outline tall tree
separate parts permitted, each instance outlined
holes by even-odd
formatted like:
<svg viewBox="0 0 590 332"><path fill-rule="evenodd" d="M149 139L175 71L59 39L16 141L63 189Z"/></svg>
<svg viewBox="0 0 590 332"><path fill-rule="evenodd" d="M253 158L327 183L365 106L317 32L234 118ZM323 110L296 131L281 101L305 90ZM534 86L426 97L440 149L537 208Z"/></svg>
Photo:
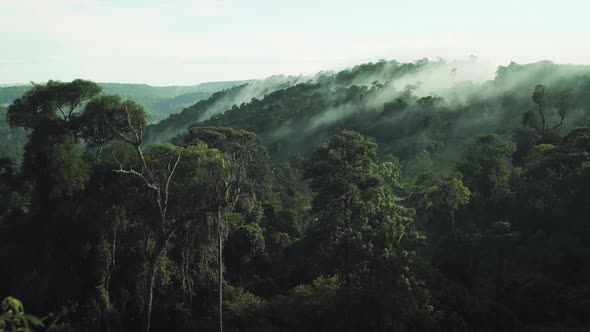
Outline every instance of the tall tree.
<svg viewBox="0 0 590 332"><path fill-rule="evenodd" d="M136 178L155 208L158 216L153 222L147 235L146 242L147 253L146 282L144 305L144 331L149 332L151 325L151 316L154 290L159 264L171 240L178 230L200 220L199 216L206 208L198 203L204 191L199 189L207 186L206 175L211 170L223 170L221 155L201 144L185 148L180 148L170 144L155 145L145 154L142 147L144 128L146 123L144 109L130 101L124 102L108 96L91 101L86 108L90 119L94 119L95 123L108 125L112 132L101 130L88 134L93 138L92 142L105 143L114 135L125 144L131 146L135 154L135 158L129 162L122 161L117 156L114 144L112 148L112 156L117 166L113 172Z"/></svg>
<svg viewBox="0 0 590 332"><path fill-rule="evenodd" d="M532 96L532 99L535 104L537 112L541 122L540 129L542 134L544 134L546 129L546 109L548 105L548 100L546 92L546 87L540 84L535 86Z"/></svg>
<svg viewBox="0 0 590 332"><path fill-rule="evenodd" d="M451 233L455 235L456 229L456 225L455 214L458 209L468 203L471 195L471 193L461 180L462 176L460 173L447 172L438 172L424 173L418 176L415 182L411 200L416 209L423 214L430 214L433 220L446 219L441 216L448 215ZM441 228L440 225L435 225L435 228Z"/></svg>
<svg viewBox="0 0 590 332"><path fill-rule="evenodd" d="M458 171L462 173L464 182L474 195L474 199L484 200L497 200L510 191L509 179L511 168L510 158L515 149L514 144L503 141L501 137L495 134L479 136L467 146L464 159L458 163L456 167Z"/></svg>
<svg viewBox="0 0 590 332"><path fill-rule="evenodd" d="M91 166L83 156L84 149L79 134L81 124L77 122L85 103L100 93L100 87L93 82L81 80L75 80L69 83L50 81L44 85L36 85L10 105L7 114L8 123L13 127L18 127L30 130L29 140L25 146L22 174L31 185L31 203L25 219L31 222L22 225L27 231L27 235L20 244L38 269L42 282L35 283L38 288L31 288L24 277L19 279L15 286L37 293L36 296L53 299L41 308L45 311L55 310L81 298L76 290L76 283L85 279L88 275L71 273L64 276L63 271L76 269L80 252L70 249L86 239L84 234L78 234L81 225L76 222L80 214L78 203L91 176ZM23 273L31 274L28 268L23 268ZM25 293L21 298L30 301Z"/></svg>
<svg viewBox="0 0 590 332"><path fill-rule="evenodd" d="M317 220L314 232L319 246L315 254L325 257L323 273L338 273L344 281L344 300L347 319L343 328L348 329L372 328L378 330L393 328L400 323L405 308L410 311L422 306L423 302L416 303L412 298L424 298L414 294L410 289L420 290L411 268L413 257L410 250L418 245L422 236L413 226L412 211L398 204L395 193L400 189L400 168L395 161L379 162L376 153L376 144L370 139L355 132L344 131L313 151L306 163L305 174L316 194L312 203ZM371 298L378 299L378 304L369 304ZM405 295L396 299L386 294ZM371 321L372 326L364 326L362 321Z"/></svg>
<svg viewBox="0 0 590 332"><path fill-rule="evenodd" d="M229 208L234 207L239 200L249 196L253 196L260 191L265 184L268 171L268 155L259 137L252 133L241 130L236 130L229 128L203 127L196 127L190 129L185 138L185 143L192 144L202 142L221 151L223 155L224 169L220 176L211 176L212 180L217 183L212 193L217 232L218 288L218 331L223 332L223 244L227 231L222 218L224 212Z"/></svg>
<svg viewBox="0 0 590 332"><path fill-rule="evenodd" d="M78 79L68 83L50 81L45 85L36 85L21 97L15 100L8 108L7 117L9 124L13 127L20 127L33 130L26 146L24 165L27 174L33 177L36 182L36 202L42 207L50 197L55 197L61 194L70 194L74 191L82 189L88 178L88 167L82 159L80 153L74 146L79 140L79 133L83 124L76 120L80 117L83 104L100 93L101 88L93 82Z"/></svg>
<svg viewBox="0 0 590 332"><path fill-rule="evenodd" d="M562 126L571 106L571 98L567 92L563 91L551 97L547 92L547 88L541 84L536 85L532 94L532 98L536 112L530 111L524 113L522 119L522 124L536 129L540 134L542 136L546 134L548 128L554 130ZM556 113L559 118L559 122L552 127L548 127L547 122L550 115L547 110L553 105L556 109Z"/></svg>

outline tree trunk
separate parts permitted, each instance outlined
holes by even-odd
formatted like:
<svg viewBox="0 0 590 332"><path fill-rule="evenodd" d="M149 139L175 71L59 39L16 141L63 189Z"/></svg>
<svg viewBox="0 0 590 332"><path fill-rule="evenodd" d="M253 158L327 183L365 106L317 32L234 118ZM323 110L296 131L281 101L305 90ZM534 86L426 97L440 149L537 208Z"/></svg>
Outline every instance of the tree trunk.
<svg viewBox="0 0 590 332"><path fill-rule="evenodd" d="M455 216L453 210L449 210L451 218L451 232L456 243L458 240L458 236L456 231L455 220Z"/></svg>
<svg viewBox="0 0 590 332"><path fill-rule="evenodd" d="M541 132L543 136L545 133L546 125L546 121L544 111L544 107L539 106L538 109L538 111L540 115L542 123L542 125Z"/></svg>
<svg viewBox="0 0 590 332"><path fill-rule="evenodd" d="M222 244L222 228L221 211L219 208L217 211L217 229L218 241L217 245L218 253L218 322L219 332L223 332L223 279L223 269Z"/></svg>
<svg viewBox="0 0 590 332"><path fill-rule="evenodd" d="M116 225L113 231L110 254L111 254L110 260L109 264L107 268L107 274L106 278L105 283L106 294L110 297L110 280L112 276L112 274L116 266L116 246L117 230Z"/></svg>
<svg viewBox="0 0 590 332"><path fill-rule="evenodd" d="M148 268L148 273L146 283L146 288L145 311L145 323L144 332L150 332L151 320L151 316L153 297L153 291L155 282L156 266L156 262L150 262Z"/></svg>
<svg viewBox="0 0 590 332"><path fill-rule="evenodd" d="M105 292L107 297L106 301L107 301L103 319L104 319L104 330L107 332L111 332L110 319L111 314L110 295L110 283L111 277L116 265L116 246L117 230L116 225L113 229L113 233L110 252L112 257L110 257L111 261L107 267L107 274L105 282Z"/></svg>
<svg viewBox="0 0 590 332"><path fill-rule="evenodd" d="M158 262L168 242L167 239L163 239L157 242L152 255L148 264L147 278L146 283L146 295L144 312L145 316L145 321L144 332L150 332L151 321L151 317L153 298L153 292L155 285L155 281L156 273Z"/></svg>

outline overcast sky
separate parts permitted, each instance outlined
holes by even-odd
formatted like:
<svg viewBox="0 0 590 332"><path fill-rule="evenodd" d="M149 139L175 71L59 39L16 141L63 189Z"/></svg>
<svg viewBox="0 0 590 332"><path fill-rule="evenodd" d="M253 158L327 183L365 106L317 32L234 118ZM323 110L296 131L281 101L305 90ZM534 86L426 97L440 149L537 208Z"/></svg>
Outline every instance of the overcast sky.
<svg viewBox="0 0 590 332"><path fill-rule="evenodd" d="M333 0L165 0L0 0L0 84L84 78L100 82L125 82L158 85L183 85L209 81L261 78L276 74L308 74L325 69L336 69L381 58L408 61L424 58L466 59L471 54L495 64L506 64L513 60L520 63L548 59L556 62L585 64L590 62L590 0L496 0L492 1L462 0L367 0L361 1Z"/></svg>

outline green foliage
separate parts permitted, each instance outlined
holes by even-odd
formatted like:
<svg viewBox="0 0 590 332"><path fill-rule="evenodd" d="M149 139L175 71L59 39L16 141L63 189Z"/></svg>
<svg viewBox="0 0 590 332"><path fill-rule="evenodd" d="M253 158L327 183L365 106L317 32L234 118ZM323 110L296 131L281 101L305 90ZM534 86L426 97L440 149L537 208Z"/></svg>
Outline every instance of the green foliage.
<svg viewBox="0 0 590 332"><path fill-rule="evenodd" d="M218 82L204 83L192 86L172 86L158 87L140 84L97 83L104 93L110 95L120 95L122 98L134 100L147 110L149 123L153 123L163 119L172 114L176 113L200 100L207 99L215 92L245 83L247 81L230 81L226 82ZM20 97L27 92L34 88L34 86L28 85L8 86L4 86L0 87L0 105L8 105Z"/></svg>
<svg viewBox="0 0 590 332"><path fill-rule="evenodd" d="M27 139L27 131L22 128L11 128L6 121L7 115L7 109L1 106L0 107L0 136L3 137L2 141L0 143L0 158L8 158L20 161L22 158L22 152Z"/></svg>
<svg viewBox="0 0 590 332"><path fill-rule="evenodd" d="M338 326L341 322L332 320L337 316L338 295L342 286L340 281L337 276L320 276L313 280L311 284L303 285L299 285L290 290L286 295L274 298L270 305L270 313L273 319L277 321L279 327L283 326L292 328L296 330L310 330L325 329L332 326Z"/></svg>
<svg viewBox="0 0 590 332"><path fill-rule="evenodd" d="M9 296L2 301L1 306L3 312L0 316L0 331L13 332L21 332L34 331L34 328L43 326L42 320L32 315L25 313L23 305L18 299Z"/></svg>
<svg viewBox="0 0 590 332"><path fill-rule="evenodd" d="M227 291L228 300L226 302L227 311L230 316L229 319L245 320L246 319L255 319L257 314L261 312L267 304L264 300L245 290L235 287L230 287Z"/></svg>
<svg viewBox="0 0 590 332"><path fill-rule="evenodd" d="M38 121L42 121L58 119L64 121L68 121L74 116L76 111L81 104L100 93L101 88L93 82L78 79L68 83L63 83L54 81L50 81L45 85L35 85L33 89L24 94L21 98L17 99L9 106L7 115L9 124L13 127L22 127L32 129L38 125Z"/></svg>
<svg viewBox="0 0 590 332"><path fill-rule="evenodd" d="M46 171L51 175L53 186L50 196L55 197L71 196L74 193L83 189L90 176L90 171L89 167L77 152L73 143L70 139L65 141L51 145L45 153L47 160Z"/></svg>
<svg viewBox="0 0 590 332"><path fill-rule="evenodd" d="M420 278L413 270L413 250L419 246L425 238L413 225L413 211L396 203L394 192L399 188L400 175L399 166L392 162L379 162L376 155L376 146L371 140L357 133L345 131L317 149L312 153L306 167L306 176L311 180L310 185L316 192L313 203L317 218L316 238L320 241L318 251L313 254L318 257L327 256L322 263L329 273L338 272L344 284L342 294L347 307L345 314L355 317L350 323L362 320L363 316L373 311L377 312L390 311L372 321L373 326L395 326L402 323L410 312L427 311L428 295ZM371 310L354 313L350 310L356 306L369 306ZM365 325L354 323L357 329ZM377 301L370 306L371 301Z"/></svg>
<svg viewBox="0 0 590 332"><path fill-rule="evenodd" d="M464 161L461 161L457 166L457 170L461 172L464 177L466 184L470 190L485 199L495 199L500 196L506 194L509 190L509 177L510 173L509 164L509 159L515 148L513 144L502 140L500 136L496 135L487 135L477 137L466 149Z"/></svg>
<svg viewBox="0 0 590 332"><path fill-rule="evenodd" d="M461 174L449 172L437 172L435 173L424 173L418 176L415 182L415 191L412 198L417 208L427 211L455 211L469 202L471 193L467 187L463 184Z"/></svg>
<svg viewBox="0 0 590 332"><path fill-rule="evenodd" d="M299 285L290 291L290 296L292 296L294 301L298 302L301 305L323 305L333 303L336 298L337 292L341 286L337 276L321 276L313 281L311 285Z"/></svg>
<svg viewBox="0 0 590 332"><path fill-rule="evenodd" d="M258 136L250 132L228 128L202 127L195 127L190 129L184 139L184 143L191 144L202 142L211 148L219 150L224 156L224 166L226 170L225 179L230 187L227 192L238 191L240 196L249 195L254 193L263 191L267 183L269 157L266 149Z"/></svg>
<svg viewBox="0 0 590 332"><path fill-rule="evenodd" d="M84 139L91 147L100 147L118 138L117 131L124 134L128 135L132 134L129 125L140 130L146 125L146 114L143 108L139 105L132 101L127 101L123 102L119 96L107 96L96 97L85 106L84 111L77 122L80 132L80 137Z"/></svg>
<svg viewBox="0 0 590 332"><path fill-rule="evenodd" d="M149 107L114 95L98 95L96 84L84 81L38 85L14 102L5 113L14 128L1 127L25 147L21 162L17 156L0 160L0 292L21 297L34 312L55 312L46 323L52 330L93 331L140 330L151 302L151 330L212 330L218 317L218 286L223 284L224 322L227 330L262 331L418 331L519 330L538 325L587 326L590 271L590 239L587 228L590 180L590 131L587 118L588 68L541 63L500 67L493 82L460 84L427 96L419 83L397 88L398 79L430 71L446 70L448 64L423 60L411 64L383 61L362 65L336 73L321 73L304 83L301 78L275 77L222 91L155 126L149 126ZM17 300L7 300L0 319L6 331L23 322L34 328ZM151 144L165 137L176 137L168 142ZM148 94L157 90L131 86Z"/></svg>

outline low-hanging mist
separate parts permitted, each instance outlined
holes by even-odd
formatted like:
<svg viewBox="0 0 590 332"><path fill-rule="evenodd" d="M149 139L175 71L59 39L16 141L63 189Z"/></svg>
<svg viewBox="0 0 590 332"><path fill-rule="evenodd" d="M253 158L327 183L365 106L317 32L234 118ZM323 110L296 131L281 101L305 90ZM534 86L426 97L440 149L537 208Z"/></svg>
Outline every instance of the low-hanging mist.
<svg viewBox="0 0 590 332"><path fill-rule="evenodd" d="M425 60L407 63L386 60L308 76L274 76L258 81L209 83L199 88L100 84L80 79L68 83L52 81L27 87L0 88L1 135L0 150L0 272L0 331L5 327L40 327L53 331L293 331L532 331L589 330L590 235L587 222L590 203L590 66L559 65L546 61L493 68L473 57L463 61ZM154 125L155 108L174 113ZM191 103L178 114L173 110Z"/></svg>
<svg viewBox="0 0 590 332"><path fill-rule="evenodd" d="M259 134L271 148L272 152L287 158L298 153L304 153L334 133L344 129L354 130L376 138L382 153L392 153L405 160L411 160L426 151L438 167L444 167L460 156L464 141L483 132L492 132L510 138L513 129L520 127L523 114L534 108L530 95L537 84L546 85L553 104L548 116L552 121L557 121L556 102L559 95L567 93L570 103L568 115L561 130L567 130L587 123L589 119L587 113L588 97L585 92L590 83L590 66L561 65L546 61L523 65L514 63L496 68L471 56L468 60L452 61L423 59L412 63L402 63L384 60L360 65L337 72L321 72L311 77L273 77L220 92L149 128L149 141L166 140L181 134L190 126L224 126L248 130Z"/></svg>

